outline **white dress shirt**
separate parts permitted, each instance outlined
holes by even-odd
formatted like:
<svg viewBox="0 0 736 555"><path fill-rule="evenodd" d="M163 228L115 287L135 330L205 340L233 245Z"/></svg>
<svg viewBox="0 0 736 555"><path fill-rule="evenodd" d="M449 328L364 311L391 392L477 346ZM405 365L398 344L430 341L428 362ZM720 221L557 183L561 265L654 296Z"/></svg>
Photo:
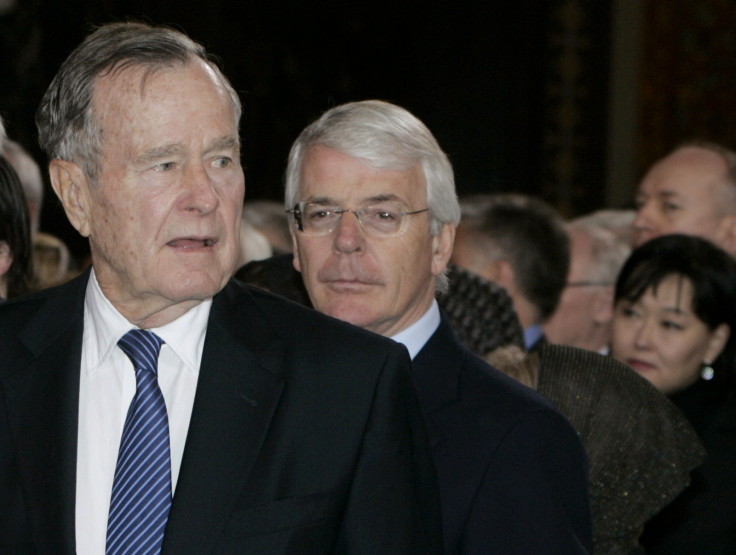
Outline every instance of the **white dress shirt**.
<svg viewBox="0 0 736 555"><path fill-rule="evenodd" d="M92 271L85 296L84 325L80 381L76 497L76 541L78 554L102 555L105 551L107 521L115 469L125 418L136 389L135 371L129 358L117 345L118 339L135 327L118 312L104 295ZM206 300L176 320L162 327L151 330L164 340L159 357L158 380L167 408L170 436L172 491L175 491L195 395L211 300Z"/></svg>
<svg viewBox="0 0 736 555"><path fill-rule="evenodd" d="M432 304L425 314L412 325L391 337L395 341L402 344L408 349L411 359L413 360L439 326L440 322L440 313L437 301L433 300Z"/></svg>

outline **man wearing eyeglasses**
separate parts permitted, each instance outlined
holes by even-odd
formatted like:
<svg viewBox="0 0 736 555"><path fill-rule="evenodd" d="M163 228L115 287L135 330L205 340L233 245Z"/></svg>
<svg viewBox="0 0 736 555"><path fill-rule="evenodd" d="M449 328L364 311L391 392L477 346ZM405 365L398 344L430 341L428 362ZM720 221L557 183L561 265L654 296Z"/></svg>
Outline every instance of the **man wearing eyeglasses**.
<svg viewBox="0 0 736 555"><path fill-rule="evenodd" d="M291 216L295 268L300 271L314 308L405 344L413 360L413 377L426 418L440 485L446 553L586 553L591 546L585 457L580 442L567 421L543 399L476 358L460 345L434 297L448 286L445 273L460 215L450 163L429 130L414 116L402 108L380 101L363 101L335 107L305 129L293 145L286 174L286 207Z"/></svg>
<svg viewBox="0 0 736 555"><path fill-rule="evenodd" d="M545 336L552 343L574 346L608 355L613 315L613 292L616 276L631 250L626 237L619 236L605 227L611 211L598 211L570 221L566 226L570 242L570 266L566 283L555 311L543 324ZM630 217L622 212L620 218L630 224Z"/></svg>

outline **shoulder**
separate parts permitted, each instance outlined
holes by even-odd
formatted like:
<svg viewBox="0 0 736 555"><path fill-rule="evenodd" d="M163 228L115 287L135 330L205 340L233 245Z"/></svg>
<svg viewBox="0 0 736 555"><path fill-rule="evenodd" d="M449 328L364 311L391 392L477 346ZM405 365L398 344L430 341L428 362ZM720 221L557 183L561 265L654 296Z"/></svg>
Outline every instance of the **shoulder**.
<svg viewBox="0 0 736 555"><path fill-rule="evenodd" d="M25 328L40 325L49 330L66 327L72 319L82 315L85 291L88 277L86 273L62 285L10 300L0 304L0 338L8 334L15 336L22 333Z"/></svg>
<svg viewBox="0 0 736 555"><path fill-rule="evenodd" d="M553 404L535 391L527 387L488 364L461 345L445 321L415 360L415 371L425 374L415 376L416 381L424 382L418 385L427 389L429 395L435 393L444 396L454 396L452 404L453 410L474 420L480 427L498 434L511 433L516 427L537 421L545 421L545 426L557 426L569 432L573 429Z"/></svg>
<svg viewBox="0 0 736 555"><path fill-rule="evenodd" d="M466 395L474 395L492 405L492 411L496 417L501 418L510 425L520 424L529 421L546 420L550 425L563 427L572 430L568 421L557 408L547 399L534 390L526 386L497 369L471 353L467 353L465 360L461 377Z"/></svg>
<svg viewBox="0 0 736 555"><path fill-rule="evenodd" d="M344 322L264 290L232 280L214 300L212 310L215 318L230 329L247 329L249 333L258 335L265 342L277 337L282 345L294 356L306 357L310 361L321 359L346 363L351 360L353 366L374 365L388 357L402 357L408 365L408 355L404 347L389 339Z"/></svg>

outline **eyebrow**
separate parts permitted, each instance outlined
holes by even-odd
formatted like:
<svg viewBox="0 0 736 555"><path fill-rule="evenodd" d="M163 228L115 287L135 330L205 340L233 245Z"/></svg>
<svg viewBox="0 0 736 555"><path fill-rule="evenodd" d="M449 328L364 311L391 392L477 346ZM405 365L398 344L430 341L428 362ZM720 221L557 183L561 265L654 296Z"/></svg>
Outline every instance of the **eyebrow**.
<svg viewBox="0 0 736 555"><path fill-rule="evenodd" d="M359 204L362 206L380 202L395 201L403 202L397 195L388 193L371 196L364 200ZM306 202L311 204L326 205L339 205L341 204L330 197L324 196L319 196L315 197L307 198Z"/></svg>
<svg viewBox="0 0 736 555"><path fill-rule="evenodd" d="M228 135L227 136L223 136L216 139L205 149L205 154L215 151L222 150L234 149L239 150L240 144L239 140L236 136Z"/></svg>
<svg viewBox="0 0 736 555"><path fill-rule="evenodd" d="M159 160L174 155L179 154L185 149L182 143L173 143L171 144L165 145L158 147L154 147L146 150L138 157L137 161L143 164Z"/></svg>
<svg viewBox="0 0 736 555"><path fill-rule="evenodd" d="M178 155L185 151L186 147L181 143L173 143L165 145L151 148L143 152L137 159L138 163L144 164L160 160L171 156ZM237 137L229 136L223 136L214 140L205 150L205 155L214 151L233 149L239 149L239 141Z"/></svg>
<svg viewBox="0 0 736 555"><path fill-rule="evenodd" d="M656 196L660 198L670 198L678 196L678 193L674 191L670 191L666 190L664 191L659 191Z"/></svg>

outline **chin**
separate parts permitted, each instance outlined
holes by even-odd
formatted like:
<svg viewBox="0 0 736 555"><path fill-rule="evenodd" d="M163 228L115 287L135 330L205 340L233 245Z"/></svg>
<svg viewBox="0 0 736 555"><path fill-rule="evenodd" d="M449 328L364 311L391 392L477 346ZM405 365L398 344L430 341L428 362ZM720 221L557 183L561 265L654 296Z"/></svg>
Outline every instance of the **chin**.
<svg viewBox="0 0 736 555"><path fill-rule="evenodd" d="M354 303L344 303L339 303L331 304L328 309L324 310L325 313L335 318L363 328L369 328L375 319L371 311L362 303L358 304Z"/></svg>
<svg viewBox="0 0 736 555"><path fill-rule="evenodd" d="M222 275L211 275L206 273L192 272L184 272L182 276L178 280L172 276L165 284L165 288L169 290L169 298L177 299L182 301L187 300L204 300L212 297L220 291L228 281L229 277Z"/></svg>

